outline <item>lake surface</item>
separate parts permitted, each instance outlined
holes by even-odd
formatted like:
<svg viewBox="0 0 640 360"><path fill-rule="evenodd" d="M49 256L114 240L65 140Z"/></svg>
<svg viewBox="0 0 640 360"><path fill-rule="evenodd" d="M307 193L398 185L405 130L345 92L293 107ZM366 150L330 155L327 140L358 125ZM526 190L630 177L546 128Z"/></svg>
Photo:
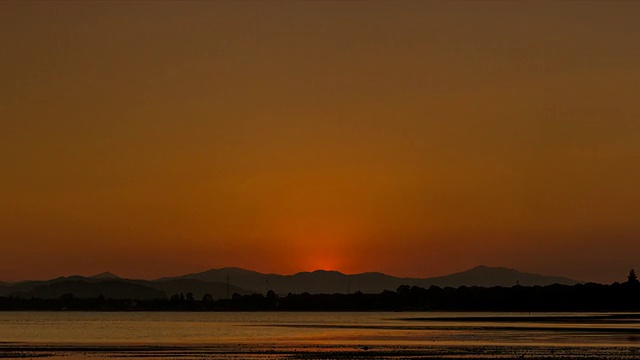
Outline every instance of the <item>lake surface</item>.
<svg viewBox="0 0 640 360"><path fill-rule="evenodd" d="M635 354L640 346L640 314L549 313L458 313L404 312L390 313L368 312L364 313L290 312L207 312L203 313L137 312L0 312L0 349L39 349L60 346L64 349L92 346L100 347L171 346L196 348L222 346L257 346L266 344L275 348L308 348L314 346L323 346L336 348L371 349L378 347L415 349L470 346L487 347L543 347L628 349Z"/></svg>

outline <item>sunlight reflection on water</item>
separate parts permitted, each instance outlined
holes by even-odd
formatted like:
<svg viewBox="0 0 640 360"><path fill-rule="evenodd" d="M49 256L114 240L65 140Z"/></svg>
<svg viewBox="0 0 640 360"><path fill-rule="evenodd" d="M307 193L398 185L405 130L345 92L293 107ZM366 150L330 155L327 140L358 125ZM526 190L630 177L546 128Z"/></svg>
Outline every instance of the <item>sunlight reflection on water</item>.
<svg viewBox="0 0 640 360"><path fill-rule="evenodd" d="M0 340L6 342L45 344L193 344L197 345L233 343L318 344L327 344L468 345L620 346L639 346L640 324L635 317L599 320L587 318L598 314L546 314L540 319L540 314L531 315L534 321L526 321L530 314L498 313L306 313L266 312L185 313L119 312L110 313L92 312L0 312ZM554 322L553 317L577 316L575 321ZM501 321L509 316L516 320Z"/></svg>

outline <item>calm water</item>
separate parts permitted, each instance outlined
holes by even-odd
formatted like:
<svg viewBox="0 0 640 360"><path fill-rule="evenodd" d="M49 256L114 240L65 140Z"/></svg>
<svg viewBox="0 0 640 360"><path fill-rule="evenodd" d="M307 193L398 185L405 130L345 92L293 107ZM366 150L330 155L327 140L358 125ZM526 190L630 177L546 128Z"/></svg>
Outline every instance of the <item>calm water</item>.
<svg viewBox="0 0 640 360"><path fill-rule="evenodd" d="M202 345L228 343L318 344L451 345L467 344L476 345L625 346L640 346L640 317L610 318L592 318L595 314L461 313L263 313L153 313L146 312L124 313L77 312L0 312L0 341L8 343L57 344L188 344Z"/></svg>

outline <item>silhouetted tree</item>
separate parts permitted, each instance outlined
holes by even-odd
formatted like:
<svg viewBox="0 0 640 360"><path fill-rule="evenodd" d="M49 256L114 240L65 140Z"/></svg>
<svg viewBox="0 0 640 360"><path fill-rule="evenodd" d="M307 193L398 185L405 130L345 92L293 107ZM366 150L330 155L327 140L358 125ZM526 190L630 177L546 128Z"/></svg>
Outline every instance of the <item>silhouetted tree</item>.
<svg viewBox="0 0 640 360"><path fill-rule="evenodd" d="M213 302L213 298L211 294L207 293L203 296L203 297L202 301L206 303L208 303Z"/></svg>
<svg viewBox="0 0 640 360"><path fill-rule="evenodd" d="M406 296L408 297L410 295L411 291L411 286L407 285L402 285L398 287L396 291L399 295Z"/></svg>
<svg viewBox="0 0 640 360"><path fill-rule="evenodd" d="M631 269L628 276L628 280L627 282L631 284L638 284L639 282L639 281L636 274L634 269Z"/></svg>

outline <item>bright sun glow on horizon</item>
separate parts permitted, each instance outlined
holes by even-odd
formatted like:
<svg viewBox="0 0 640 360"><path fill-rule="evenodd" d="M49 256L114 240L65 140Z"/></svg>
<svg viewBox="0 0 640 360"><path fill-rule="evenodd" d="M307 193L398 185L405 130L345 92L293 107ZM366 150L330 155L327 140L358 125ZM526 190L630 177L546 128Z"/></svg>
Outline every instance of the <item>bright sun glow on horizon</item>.
<svg viewBox="0 0 640 360"><path fill-rule="evenodd" d="M314 271L318 270L331 271L337 271L344 272L342 268L343 263L344 262L340 261L339 255L332 254L327 252L317 253L311 254L304 267L305 271Z"/></svg>
<svg viewBox="0 0 640 360"><path fill-rule="evenodd" d="M640 66L640 20L640 1L604 2L403 1L267 2L105 2L0 1L0 114L0 200L0 281L15 281L111 271L123 276L149 279L229 266L282 274L322 269L345 273L380 272L401 277L432 277L491 263L528 272L610 283L632 268L640 269L640 120Z"/></svg>

